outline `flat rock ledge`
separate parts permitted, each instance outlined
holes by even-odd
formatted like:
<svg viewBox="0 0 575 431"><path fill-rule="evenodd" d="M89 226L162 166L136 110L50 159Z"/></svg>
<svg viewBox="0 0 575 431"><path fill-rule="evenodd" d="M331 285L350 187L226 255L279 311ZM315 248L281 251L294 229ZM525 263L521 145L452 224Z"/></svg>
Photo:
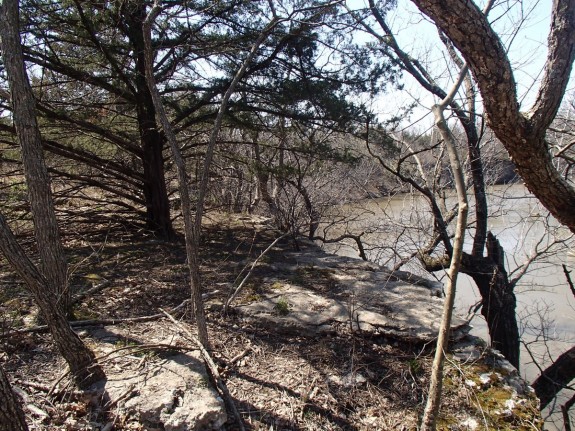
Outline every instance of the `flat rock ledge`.
<svg viewBox="0 0 575 431"><path fill-rule="evenodd" d="M380 335L405 341L428 343L435 340L438 333L444 301L442 297L443 285L406 272L392 272L375 264L352 258L327 254L312 243L301 252L286 252L281 263L272 263L265 268L264 286L259 286L258 293L247 296L249 302L234 307L246 321L278 331L310 336L318 336L339 331L351 331L368 335ZM452 318L450 361L458 364L456 373L466 375L465 385L480 401L479 409L458 417L446 418L454 429L471 430L484 429L485 417L489 416L496 429L523 429L517 423L528 423L536 427L543 424L539 409L539 402L532 389L519 375L517 370L498 352L486 346L485 341L468 333L471 329L468 322L457 316ZM353 384L357 381L347 382L349 376L344 376L339 384Z"/></svg>
<svg viewBox="0 0 575 431"><path fill-rule="evenodd" d="M420 342L430 342L437 336L443 307L442 284L404 272L391 272L375 264L352 258L327 254L312 244L301 252L286 252L282 263L274 263L265 268L264 286L259 286L259 294L251 296L251 302L234 307L245 319L267 323L277 329L301 334L312 335L344 329ZM457 340L467 334L471 328L464 319L453 316L451 336ZM319 286L322 281L330 286L326 288Z"/></svg>

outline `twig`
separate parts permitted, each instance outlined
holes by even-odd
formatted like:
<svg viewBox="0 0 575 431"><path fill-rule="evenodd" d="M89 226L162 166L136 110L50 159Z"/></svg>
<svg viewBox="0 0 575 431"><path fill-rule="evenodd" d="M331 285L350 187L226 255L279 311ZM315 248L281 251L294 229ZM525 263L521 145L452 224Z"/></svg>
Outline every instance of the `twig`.
<svg viewBox="0 0 575 431"><path fill-rule="evenodd" d="M51 387L50 387L48 392L47 395L50 396L54 395L56 389L61 381L62 381L70 374L70 370L69 369L64 372L53 382ZM60 389L59 391L58 389L58 394L64 393L66 389Z"/></svg>
<svg viewBox="0 0 575 431"><path fill-rule="evenodd" d="M575 405L575 395L569 399L566 403L561 406L561 409L563 417L565 429L565 431L571 431L571 426L569 414L569 410Z"/></svg>
<svg viewBox="0 0 575 431"><path fill-rule="evenodd" d="M250 270L230 296L226 302L224 309L224 314L227 314L230 306L232 302L236 297L251 275L257 264L279 241L288 235L288 233L284 233L284 234L275 239L254 261L251 266Z"/></svg>
<svg viewBox="0 0 575 431"><path fill-rule="evenodd" d="M170 319L170 321L192 341L196 344L200 351L204 360L210 371L217 385L234 415L241 431L245 431L242 419L228 389L220 375L217 366L214 362L209 353L204 347L197 337L194 335L170 314L164 310L160 308L161 312Z"/></svg>
<svg viewBox="0 0 575 431"><path fill-rule="evenodd" d="M108 287L112 284L111 280L106 280L98 284L87 290L77 294L73 296L72 300L72 304L75 304L87 297L104 289Z"/></svg>
<svg viewBox="0 0 575 431"><path fill-rule="evenodd" d="M132 383L128 385L128 387L122 392L123 393L114 400L109 400L104 407L106 410L110 410L115 407L118 403L127 399L131 398L133 393L137 392L135 383Z"/></svg>
<svg viewBox="0 0 575 431"><path fill-rule="evenodd" d="M33 381L16 379L15 382L17 385L26 386L42 392L51 393L58 397L64 390L57 392L59 393L54 394L54 390L52 386L48 386L48 385ZM100 390L69 390L67 393L77 398L84 397L91 395L95 395L101 392Z"/></svg>
<svg viewBox="0 0 575 431"><path fill-rule="evenodd" d="M152 343L150 344L145 344L131 345L118 348L96 358L96 362L102 362L106 360L111 360L116 358L110 358L110 356L121 351L130 350L134 353L142 352L148 350L156 350L163 349L168 350L189 351L194 349L184 348L175 345L160 343ZM32 387L36 387L38 389L47 391L47 396L59 396L67 390L65 389L59 389L56 393L56 389L59 383L70 374L70 370L68 369L59 376L50 387L45 386L40 384L36 384L32 382L26 382L26 384ZM78 391L68 390L68 392L77 395L82 393L89 394L94 394L99 392L98 390L94 391ZM162 319L165 314L161 314Z"/></svg>
<svg viewBox="0 0 575 431"><path fill-rule="evenodd" d="M195 349L191 349L188 347L183 347L175 345L163 343L152 343L148 344L140 344L130 345L122 347L117 348L103 355L96 358L98 362L103 362L115 359L115 357L110 357L114 354L123 351L129 350L128 354L129 353L135 354L144 352L149 351L159 350L172 351L177 351L186 352ZM163 314L162 317L166 317Z"/></svg>
<svg viewBox="0 0 575 431"><path fill-rule="evenodd" d="M71 321L69 323L72 328L101 325L114 325L122 323L144 322L156 320L164 317L164 314L159 313L153 315L136 317L126 318L97 319L91 320ZM13 330L1 335L0 338L5 338L13 335L25 333L44 333L48 332L48 325L41 325L33 327ZM191 299L187 299L170 311L172 313L178 311L192 301Z"/></svg>
<svg viewBox="0 0 575 431"><path fill-rule="evenodd" d="M568 283L571 291L574 297L575 297L575 287L573 282L570 276L571 272L572 271L568 271L566 265L564 264L562 264L563 270Z"/></svg>
<svg viewBox="0 0 575 431"><path fill-rule="evenodd" d="M252 350L251 346L250 348L249 346L248 348L238 354L228 361L229 366L230 365L233 365L240 360L249 354Z"/></svg>

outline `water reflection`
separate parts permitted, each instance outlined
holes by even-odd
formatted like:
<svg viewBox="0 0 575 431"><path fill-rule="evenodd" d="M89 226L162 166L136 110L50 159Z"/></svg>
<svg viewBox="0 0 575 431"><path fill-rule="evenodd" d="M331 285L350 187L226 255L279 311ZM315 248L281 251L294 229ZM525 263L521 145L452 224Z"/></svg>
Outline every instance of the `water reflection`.
<svg viewBox="0 0 575 431"><path fill-rule="evenodd" d="M517 295L517 308L524 345L522 351L522 374L527 381L533 381L539 374L539 367L544 368L554 358L575 344L575 299L568 286L562 265L571 270L575 269L575 244L568 229L561 227L522 185L496 186L489 189L489 230L497 236L506 254L506 265L511 278L522 275L515 290ZM363 238L369 258L389 267L412 255L417 248L431 240L431 215L426 201L421 197L413 195L399 195L392 198L370 200L334 209L340 216L342 212L353 220L347 225L328 229L328 236L335 237L347 230L355 234L366 232ZM481 298L470 276L461 275L457 282L456 309L459 314L465 316ZM340 254L357 257L357 251L352 244L336 245L330 244L325 246L327 250ZM482 316L478 314L472 318L473 333L488 340L487 328ZM474 218L472 201L470 215L470 227L466 240L465 251L471 251ZM420 274L424 272L416 259L411 259L401 268ZM522 265L536 254L547 248L549 252L542 255L531 263L528 271L522 274ZM455 196L446 195L444 204L447 211L455 204ZM440 280L445 274L435 274ZM549 342L543 343L543 334ZM571 276L575 280L575 270Z"/></svg>

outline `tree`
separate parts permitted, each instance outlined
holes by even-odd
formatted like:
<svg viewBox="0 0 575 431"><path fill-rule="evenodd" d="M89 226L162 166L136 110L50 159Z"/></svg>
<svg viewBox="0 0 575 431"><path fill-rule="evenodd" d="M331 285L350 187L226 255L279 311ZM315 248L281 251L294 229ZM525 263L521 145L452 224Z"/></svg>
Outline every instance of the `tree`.
<svg viewBox="0 0 575 431"><path fill-rule="evenodd" d="M384 55L395 60L400 68L411 75L421 87L434 96L447 101L446 105L453 113L463 131L461 138L465 143L474 200L473 244L470 252L463 252L460 271L472 277L480 292L483 301L481 311L488 325L492 346L501 351L514 366L519 367L519 332L515 312L516 302L513 290L519 278L510 278L505 267L504 253L496 237L487 230L489 216L486 195L486 184L481 145L481 130L478 124L475 89L471 77L465 74L462 81L464 92L462 100L448 95L425 66L402 49L385 19L385 12L374 1L370 0L368 9L363 16L361 11L349 12L367 33L374 37L385 50ZM442 161L438 160L435 167L426 168L420 158L439 146L439 158L443 155L443 139L416 146L400 137L395 138L384 132L375 130L367 135L368 144L371 138L369 134L384 133L380 138L389 145L400 145L400 151L395 161L379 156L371 146L370 151L377 159L384 169L421 194L428 201L433 219L433 232L426 244L420 244L418 251L405 260L401 259L401 265L416 255L427 271L434 272L449 269L454 247L448 225L454 220L455 210L445 205L444 188L456 185L448 177L442 186ZM466 67L447 39L442 38L457 74ZM380 33L367 21L371 14ZM410 166L410 160L414 161L415 169Z"/></svg>
<svg viewBox="0 0 575 431"><path fill-rule="evenodd" d="M36 65L34 85L46 150L57 156L59 163L50 166L51 172L64 178L70 187L87 186L99 188L99 193L89 194L89 200L113 204L122 211L136 213L157 236L169 239L174 235L170 220L169 195L175 190L165 183L172 178L171 164L164 154L166 138L155 122L156 111L144 78L143 37L140 29L146 12L145 2L119 3L89 7L78 1L26 0L23 4L26 61ZM152 44L158 55L154 75L186 160L201 159L220 101L239 67L238 60L257 38L268 7L268 1L247 2L231 0L207 6L204 2L171 2L153 30ZM259 47L257 60L246 71L246 77L237 89L241 97L232 97L225 121L240 121L243 113L263 113L311 121L318 119L339 126L355 114L350 103L343 103L346 87L367 85L366 74L375 78L389 73L389 68L368 68L369 60L359 55L343 69L330 69L330 65L316 62L325 48L337 55L339 44L317 30L337 2L313 2L306 9L306 20L287 20ZM300 7L295 1L283 4L286 10ZM281 111L285 101L291 102L291 109ZM11 128L0 125L0 130L11 133Z"/></svg>
<svg viewBox="0 0 575 431"><path fill-rule="evenodd" d="M473 2L422 0L413 0L420 10L430 17L454 44L468 63L481 92L490 126L509 153L527 187L541 202L559 222L575 233L575 186L568 176L563 176L553 161L554 153L559 155L562 149L551 145L547 133L560 108L571 74L575 57L575 2L568 0L554 0L553 5L550 31L548 38L548 54L543 77L533 106L525 113L520 112L513 71L504 46L485 16ZM536 393L546 405L558 389L572 380L575 358L572 349L565 353L535 381Z"/></svg>
<svg viewBox="0 0 575 431"><path fill-rule="evenodd" d="M77 384L81 387L86 387L103 378L104 373L95 360L94 354L80 339L71 328L66 318L69 310L70 298L68 289L66 263L58 232L58 228L53 205L49 178L44 161L40 135L34 108L34 98L25 72L18 28L18 0L5 0L0 7L0 45L10 87L13 110L13 119L21 147L30 203L33 215L35 236L41 261L41 271L33 264L17 241L2 215L0 215L0 248L9 262L18 274L23 278L35 299L52 334L57 347L68 364Z"/></svg>
<svg viewBox="0 0 575 431"><path fill-rule="evenodd" d="M13 391L6 375L2 367L0 365L0 395L3 401L0 405L0 431L28 431L28 427L25 420L25 416L20 404L17 399L16 395Z"/></svg>
<svg viewBox="0 0 575 431"><path fill-rule="evenodd" d="M145 5L141 2L134 2L129 5L90 9L80 2L29 1L23 3L28 40L35 42L33 47L25 46L26 60L36 64L42 71L43 78L38 84L38 107L43 119L44 132L51 144L46 145L47 149L77 162L71 168L58 170L60 174L91 185L100 186L100 182L107 181L100 188L118 198L143 207L147 228L163 239L174 240L175 234L171 222L163 156L164 138L156 127L154 107L144 77L143 37L141 25L145 15ZM93 169L92 175L78 171L77 161ZM81 146L77 130L82 131L81 135L94 137ZM107 159L110 152L115 155L110 164ZM66 135L76 137L72 143Z"/></svg>
<svg viewBox="0 0 575 431"><path fill-rule="evenodd" d="M195 315L198 326L199 339L204 346L209 347L209 342L203 306L201 281L198 255L203 211L209 178L209 172L214 150L220 131L222 121L230 98L260 46L280 20L276 15L263 30L239 68L225 93L220 105L213 127L204 164L195 214L192 214L191 202L185 165L177 142L176 137L165 110L153 74L153 56L151 40L151 27L161 11L161 5L155 1L143 24L144 32L146 79L160 123L168 139L178 171L178 178L184 223L187 259L191 281L191 289Z"/></svg>
<svg viewBox="0 0 575 431"><path fill-rule="evenodd" d="M459 73L459 78L451 90L441 102L432 108L435 118L435 122L443 140L446 144L457 193L458 202L457 222L453 244L453 248L448 271L448 278L443 313L436 346L436 352L433 364L428 397L422 420L421 431L428 431L435 430L441 399L443 379L443 368L449 341L449 334L451 327L451 320L454 307L457 281L462 259L465 234L467 226L468 205L467 194L462 166L458 155L456 141L449 127L444 115L444 111L455 96L467 73L467 65Z"/></svg>
<svg viewBox="0 0 575 431"><path fill-rule="evenodd" d="M513 365L519 367L519 337L515 314L515 298L512 290L538 253L528 259L527 263L512 277L505 268L504 251L494 235L487 231L487 211L480 144L480 138L475 125L475 108L469 102L474 100L473 82L469 80L463 100L467 102L464 110L455 103L450 106L455 117L459 120L467 141L469 162L477 206L472 253L464 253L461 271L473 276L483 298L482 313L486 318L494 346L503 352ZM435 270L446 267L450 261L449 246L441 233L449 222L448 212L435 203L425 181L427 174L419 158L427 149L420 147L414 148L406 142L407 152L395 168L388 162L386 167L410 184L430 200L435 223L436 239L432 239L428 248L419 254L427 270ZM571 69L566 63L572 62L571 53L556 46L556 36L550 36L551 51L544 83L559 69L566 74L555 90L540 89L538 102L526 118L542 127L545 122L537 119L547 108L548 114L554 117L559 103L565 89L563 81L567 80ZM370 1L371 12L384 32L380 37L362 20L362 25L394 54L404 70L410 73L423 87L436 96L442 98L445 94L420 62L402 51L374 1ZM556 363L544 370L534 384L543 404L547 404L560 390L572 380L573 358L572 349L559 357ZM533 170L554 170L544 182L563 175L561 180L564 184L571 185L569 171L572 162L567 155L572 145L551 140L534 125L536 133L543 133L541 139L546 148L545 168L538 167L539 160L534 163ZM448 27L451 33L457 32L457 23L465 21L466 30L456 36L467 44L468 53L473 51L473 46L479 38L472 42L467 33L476 22L471 23L468 18L445 18L454 12L447 8L442 11L441 18L450 24L440 28L440 33L452 60L460 67L464 60L458 60L458 54L450 39L442 34ZM555 6L554 24L562 28L573 26L573 8ZM401 165L407 158L416 158L424 183L420 184L414 182L414 177L402 169ZM430 254L441 241L448 252L443 262ZM522 156L524 161L534 156L528 145ZM493 117L487 106L493 101L484 101L489 120L493 124ZM497 92L508 91L516 100L514 84L509 91L498 88ZM570 201L569 194L563 193L559 200ZM542 98L545 93L554 101L543 102ZM553 155L564 158L560 162L551 159ZM491 76L491 83L502 81ZM563 13L568 15L562 19L557 17ZM573 230L564 217L562 221ZM550 247L556 246L559 241L551 243ZM526 178L527 187L533 187ZM480 81L479 86L486 100ZM486 246L487 256L482 255ZM554 131L563 128L556 125ZM558 64L552 65L553 57ZM416 4L438 2L420 2ZM487 21L483 15L483 23ZM499 96L505 98L508 94ZM506 51L501 49L500 54Z"/></svg>
<svg viewBox="0 0 575 431"><path fill-rule="evenodd" d="M552 150L546 138L546 133L559 109L570 78L575 54L575 2L568 0L557 0L553 2L552 22L548 40L548 57L536 100L530 110L525 113L520 112L514 74L504 46L483 12L472 2L461 2L457 0L412 0L424 13L429 16L453 43L468 63L481 92L490 127L508 151L520 175L529 189L560 222L575 233L575 188L572 182L562 176L553 163Z"/></svg>

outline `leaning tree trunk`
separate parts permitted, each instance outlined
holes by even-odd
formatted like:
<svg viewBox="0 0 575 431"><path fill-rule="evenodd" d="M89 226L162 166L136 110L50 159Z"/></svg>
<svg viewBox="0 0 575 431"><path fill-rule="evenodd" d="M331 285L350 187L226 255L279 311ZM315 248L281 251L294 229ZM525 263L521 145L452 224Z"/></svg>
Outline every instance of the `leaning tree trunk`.
<svg viewBox="0 0 575 431"><path fill-rule="evenodd" d="M560 391L567 387L572 380L575 379L575 346L561 355L547 368L541 374L531 385L535 391L536 395L540 400L542 409L549 405Z"/></svg>
<svg viewBox="0 0 575 431"><path fill-rule="evenodd" d="M454 178L458 200L458 213L450 265L448 271L448 278L445 301L438 336L430 381L428 396L422 419L421 431L435 431L441 402L445 357L448 346L451 323L455 300L457 281L462 259L468 211L468 202L464 176L462 170L462 166L457 152L455 140L444 116L444 111L456 93L464 77L468 73L465 65L460 72L460 77L450 92L440 103L432 108L436 125L446 145L450 161L450 165Z"/></svg>
<svg viewBox="0 0 575 431"><path fill-rule="evenodd" d="M28 431L28 427L25 420L25 416L20 404L14 392L13 392L7 377L2 367L0 365L0 398L3 400L0 403L0 431Z"/></svg>
<svg viewBox="0 0 575 431"><path fill-rule="evenodd" d="M227 104L237 85L244 75L248 66L262 43L278 22L277 18L273 19L260 34L240 67L222 98L210 137L204 162L204 166L199 187L194 221L192 217L189 201L185 168L177 143L176 138L162 103L153 75L153 55L151 43L151 29L154 21L161 11L161 5L155 0L152 8L148 15L142 20L142 40L144 63L143 69L147 84L164 131L167 135L177 163L185 225L186 241L186 247L190 272L194 309L197 321L200 341L204 346L209 347L208 336L203 305L201 281L197 251L199 247L204 204L208 186L211 162L220 131Z"/></svg>
<svg viewBox="0 0 575 431"><path fill-rule="evenodd" d="M6 1L1 8L0 19L0 34L3 60L9 83L13 108L13 119L21 150L25 176L42 272L54 290L55 306L59 307L67 314L71 314L70 297L67 280L67 267L59 235L57 222L52 198L50 181L44 159L40 134L36 118L35 101L24 67L22 51L18 29L18 2Z"/></svg>
<svg viewBox="0 0 575 431"><path fill-rule="evenodd" d="M94 355L71 329L66 318L69 307L69 293L67 288L66 265L62 246L59 237L49 180L42 150L41 138L36 118L34 97L25 70L18 28L18 0L4 0L0 7L0 34L2 54L11 93L11 100L13 107L13 119L22 150L22 156L34 222L34 227L41 263L41 271L31 262L9 228L4 218L0 214L0 248L11 265L24 280L32 293L53 336L57 347L66 360L79 387L85 387L104 377L102 369L96 364Z"/></svg>
<svg viewBox="0 0 575 431"><path fill-rule="evenodd" d="M161 100L161 96L157 87L153 73L153 52L151 34L152 25L162 8L155 1L153 6L143 23L143 29L145 53L145 74L147 83L158 117L171 148L173 157L178 173L178 181L184 226L186 252L191 288L191 296L193 301L194 313L198 330L198 339L205 348L209 348L209 338L202 295L202 289L198 254L199 242L198 233L195 229L185 163L176 139L174 131Z"/></svg>
<svg viewBox="0 0 575 431"><path fill-rule="evenodd" d="M509 280L504 265L504 252L496 237L488 231L486 244L487 252L487 257L473 257L465 254L462 272L472 277L478 288L482 299L482 305L481 312L487 323L491 340L492 347L500 351L509 362L519 370L520 364L520 342L519 331L516 316L516 298L514 292L514 286Z"/></svg>
<svg viewBox="0 0 575 431"><path fill-rule="evenodd" d="M80 339L70 326L62 309L55 305L53 290L49 282L40 272L30 260L23 249L17 241L2 215L0 213L0 249L13 268L23 279L31 292L43 315L54 339L55 345L68 364L77 385L82 388L87 387L105 377L103 371L96 362L94 354ZM16 0L3 0L5 5Z"/></svg>

